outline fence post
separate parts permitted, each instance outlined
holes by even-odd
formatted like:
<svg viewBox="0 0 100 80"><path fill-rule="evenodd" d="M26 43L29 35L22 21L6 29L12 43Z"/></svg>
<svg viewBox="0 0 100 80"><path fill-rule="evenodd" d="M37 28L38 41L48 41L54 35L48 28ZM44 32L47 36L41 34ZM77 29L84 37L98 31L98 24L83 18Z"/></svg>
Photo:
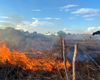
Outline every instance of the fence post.
<svg viewBox="0 0 100 80"><path fill-rule="evenodd" d="M75 80L75 75L76 77L75 71L76 67L75 69L75 63L77 54L78 44L77 42L74 47L74 51L73 62L72 61L73 67L73 80Z"/></svg>
<svg viewBox="0 0 100 80"><path fill-rule="evenodd" d="M64 65L65 69L66 79L69 80L68 75L68 71L66 65L66 56L65 49L66 51L65 46L65 41L63 36L62 39L62 43L63 49L63 53Z"/></svg>
<svg viewBox="0 0 100 80"><path fill-rule="evenodd" d="M60 49L61 53L61 59L63 63L63 45L62 36L60 36L60 47L61 45Z"/></svg>

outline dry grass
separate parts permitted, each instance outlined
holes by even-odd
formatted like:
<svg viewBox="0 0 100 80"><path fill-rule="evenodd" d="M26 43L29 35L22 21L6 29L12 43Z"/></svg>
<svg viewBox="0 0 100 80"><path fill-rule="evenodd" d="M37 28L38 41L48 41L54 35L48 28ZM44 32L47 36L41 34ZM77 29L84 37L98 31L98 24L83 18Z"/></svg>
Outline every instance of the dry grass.
<svg viewBox="0 0 100 80"><path fill-rule="evenodd" d="M0 63L0 79L3 80L66 80L65 78L66 74L65 76L65 70L63 69L58 70L56 69L52 69L52 71L42 70L32 71L34 70L25 70L21 67L19 67L16 65L8 64L10 63L6 61L5 63ZM82 62L76 62L76 80L100 80L100 69L91 61L86 61ZM53 54L52 56L51 54L56 52L55 48L54 50L50 52L51 51L49 51L48 55L46 51L43 56L46 58L49 58L51 61L52 59ZM68 76L69 74L69 80L72 80L72 68L70 68L69 71ZM100 56L99 54L97 58L95 58L95 60L100 66ZM91 50L90 46L88 49ZM62 59L56 58L60 60ZM70 62L72 63L71 60Z"/></svg>
<svg viewBox="0 0 100 80"><path fill-rule="evenodd" d="M56 70L48 71L39 70L35 71L29 70L24 70L20 67L18 67L14 65L12 65L7 62L5 63L0 63L0 79L3 80L65 80L65 74L64 69L58 70L60 71ZM84 62L77 62L76 65L76 80L100 80L100 69L91 61L86 61ZM100 66L100 60L99 62L100 58L100 54L95 60ZM70 80L72 79L72 70L70 67L69 71L71 75L69 75Z"/></svg>

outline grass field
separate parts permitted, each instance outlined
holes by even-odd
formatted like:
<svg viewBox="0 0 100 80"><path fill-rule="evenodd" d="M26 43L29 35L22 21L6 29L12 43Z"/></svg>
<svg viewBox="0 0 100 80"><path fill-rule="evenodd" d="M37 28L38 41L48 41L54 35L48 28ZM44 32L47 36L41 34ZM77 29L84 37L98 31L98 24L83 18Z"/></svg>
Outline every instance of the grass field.
<svg viewBox="0 0 100 80"><path fill-rule="evenodd" d="M42 54L39 58L38 56L36 60L34 57L34 59L26 57L23 53L16 51L18 52L13 51L13 53L9 48L8 49L4 43L0 44L0 53L1 51L0 60L0 79L3 80L66 80L65 71L63 66L64 64L61 60L60 58L54 58L55 53L54 49L49 50L43 53L38 52L38 54ZM76 61L76 80L100 80L100 66L98 69L98 66L91 60L86 59L83 61ZM100 58L99 49L100 51L98 44L99 46L99 41L91 43L93 41L89 42L89 41L82 43L82 40L76 41L78 40L70 41L66 40L67 49L68 47L71 51L72 53L74 50L74 45L75 43L79 43L79 46L83 48L87 53L91 53L91 51L93 55L91 56L94 56L94 54L98 54L97 55L94 59L99 66L100 64ZM68 60L70 67L68 67L69 72L68 73L69 80L72 80L72 61L70 60ZM81 50L79 48L78 50L78 54L80 54ZM80 58L81 60L83 56L79 56ZM36 51L34 51L34 54L36 54ZM31 65L31 68L27 66ZM32 69L35 67L37 69ZM68 53L72 55L74 54ZM12 59L13 63L11 62ZM10 55L13 54L13 56ZM16 61L14 62L14 59ZM27 54L29 53L24 53ZM40 61L37 60L39 59ZM17 64L13 64L15 63L16 63ZM84 54L83 52L82 54ZM5 58L4 56L5 54ZM31 61L32 60L34 61ZM36 64L38 65L35 65Z"/></svg>

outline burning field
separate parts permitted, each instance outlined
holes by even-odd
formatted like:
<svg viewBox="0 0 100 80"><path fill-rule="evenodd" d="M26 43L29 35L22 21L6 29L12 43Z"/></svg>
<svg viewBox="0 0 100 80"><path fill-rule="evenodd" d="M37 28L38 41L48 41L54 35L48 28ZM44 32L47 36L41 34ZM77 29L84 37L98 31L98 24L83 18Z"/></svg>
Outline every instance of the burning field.
<svg viewBox="0 0 100 80"><path fill-rule="evenodd" d="M29 52L25 52L23 53L20 51L16 51L14 50L10 51L10 49L5 46L7 45L3 43L5 42L0 41L0 62L2 63L6 63L4 62L8 61L8 63L15 65L19 66L17 67L21 67L25 70L29 70L27 69L34 70L35 71L41 69L39 70L43 70L52 71L52 69L56 69L56 68L60 69L64 69L64 62L63 62L59 60L56 61L56 58L51 57L53 58L51 59L50 59L46 57L42 57L42 53L40 52L36 52L38 51L33 50L33 54L35 55L39 54L40 55L39 58L30 58L25 55L30 53ZM66 64L69 69L71 66L69 62L67 60Z"/></svg>
<svg viewBox="0 0 100 80"><path fill-rule="evenodd" d="M59 59L53 56L58 55L57 53L54 53L50 56L49 50L48 53L45 53L37 51L33 49L32 48L32 52L23 52L16 50L12 50L6 47L6 44L2 41L0 41L0 79L3 80L17 80L15 79L20 80L20 79L27 80L65 80L65 79L64 62ZM76 65L76 80L79 80L83 78L83 79L88 80L98 80L100 79L99 74L100 76L100 71L92 61L86 61L82 62L77 62ZM70 62L72 62L66 61L66 65L69 70L69 79L71 80L72 78L72 70L71 66L72 67ZM100 57L98 56L99 57L95 59L98 63L99 64L100 64L99 59ZM32 56L33 55L36 57L28 57L28 55Z"/></svg>
<svg viewBox="0 0 100 80"><path fill-rule="evenodd" d="M59 37L55 36L51 37L50 36L48 37L42 34L36 33L31 33L25 32L11 28L6 28L8 29L1 30L0 39L0 78L2 80L66 80L66 76L65 71L64 62L62 59L62 49L60 44L58 40L59 40ZM96 65L89 59L87 55L84 55L84 53L82 50L78 50L78 52L76 64L76 80L100 80L99 74L100 76L100 71ZM82 48L86 48L83 50L85 50L94 58L96 62L100 65L100 60L99 62L100 57L99 54L97 55L93 53L99 53L100 49L98 48L99 49L90 46L89 42L83 44L81 39L80 41L77 40L66 40L66 58L68 58L66 61L66 65L68 69L68 72L69 80L72 80L72 74L73 76L72 69L72 60L74 52L74 47L73 45L78 42ZM92 45L94 45L93 43ZM6 36L7 35L9 36ZM7 37L4 37L5 36Z"/></svg>
<svg viewBox="0 0 100 80"><path fill-rule="evenodd" d="M60 69L64 69L64 62L58 59L53 57L54 56L48 57L43 55L43 53L35 50L31 50L34 52L29 53L31 52L23 52L15 50L11 50L5 46L7 45L2 41L0 41L0 64L5 65L7 67L10 65L12 65L16 67L20 68L24 70L39 71L37 70L50 71L59 71ZM31 58L26 55L30 55L29 54L33 55L31 54L35 55L33 56L38 55L38 57ZM68 69L69 67L70 69L71 65L67 60L66 65ZM57 55L56 53L53 55ZM9 73L9 72L10 71L6 72ZM8 66L6 65L9 64Z"/></svg>

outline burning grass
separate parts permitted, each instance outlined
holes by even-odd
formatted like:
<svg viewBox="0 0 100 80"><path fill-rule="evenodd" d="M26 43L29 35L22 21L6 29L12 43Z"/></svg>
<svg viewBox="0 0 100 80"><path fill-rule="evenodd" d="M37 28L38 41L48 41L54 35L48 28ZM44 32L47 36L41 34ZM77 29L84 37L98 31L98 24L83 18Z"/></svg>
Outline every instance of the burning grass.
<svg viewBox="0 0 100 80"><path fill-rule="evenodd" d="M5 45L4 42L1 41L0 44L0 61L1 63L5 63L7 59L7 61L11 64L16 65L18 65L18 67L22 67L24 70L31 69L29 70L34 70L35 71L40 69L41 70L46 70L50 71L55 68L58 67L58 69L63 69L64 67L64 62L63 62L59 60L56 61L56 58L51 57L53 58L51 59L43 57L39 58L30 58L25 55L29 53L28 52L24 52L24 53L20 51L16 51L14 50L10 51L10 49L6 47L6 43ZM40 52L36 52L38 51L33 50L33 54L41 54L42 57L42 53ZM70 64L67 60L66 64L68 68L72 66Z"/></svg>
<svg viewBox="0 0 100 80"><path fill-rule="evenodd" d="M25 70L21 67L16 66L18 65L13 65L6 61L4 65L4 63L0 63L0 79L3 80L66 80L65 77L65 73L64 69L56 70L49 71L45 70L39 70L39 69L35 71L27 69L28 70ZM76 65L76 80L100 80L100 71L93 62L89 61L84 61L86 62L77 62ZM72 70L70 67L69 72L71 75L69 75L69 77L70 79L68 80L72 80ZM100 59L100 57L97 58Z"/></svg>
<svg viewBox="0 0 100 80"><path fill-rule="evenodd" d="M46 57L45 56L44 58L43 53L33 50L32 49L33 52L31 53L35 55L39 54L40 55L39 59L38 57L34 58L36 57L32 58L30 58L26 56L27 54L28 56L29 52L24 52L13 50L11 50L5 46L7 45L2 41L0 41L0 63L3 65L8 65L9 62L9 65L13 65L19 68L22 68L24 70L39 71L37 70L50 71L64 69L64 62L61 61L56 59L57 58L51 57L52 58ZM71 66L71 65L67 60L66 65L69 69Z"/></svg>
<svg viewBox="0 0 100 80"><path fill-rule="evenodd" d="M2 41L0 41L0 79L3 80L23 80L21 79L26 80L65 80L64 61L63 63L61 60L60 60L52 56L47 56L49 55L44 56L44 53L42 53L38 51L32 50L33 52L30 54L37 55L37 54L41 57L38 57L30 58L26 56L31 53L27 52L23 52L14 50L11 50L5 46L7 45ZM100 80L100 76L99 78L100 73L100 69L97 68L95 64L94 65L92 61L86 61L82 62L77 62L76 65L76 80ZM69 76L70 80L72 79L72 72L71 65L68 60L66 63L67 67L68 69L69 67ZM99 57L95 59L96 61L96 62L100 63L100 56L97 56Z"/></svg>

